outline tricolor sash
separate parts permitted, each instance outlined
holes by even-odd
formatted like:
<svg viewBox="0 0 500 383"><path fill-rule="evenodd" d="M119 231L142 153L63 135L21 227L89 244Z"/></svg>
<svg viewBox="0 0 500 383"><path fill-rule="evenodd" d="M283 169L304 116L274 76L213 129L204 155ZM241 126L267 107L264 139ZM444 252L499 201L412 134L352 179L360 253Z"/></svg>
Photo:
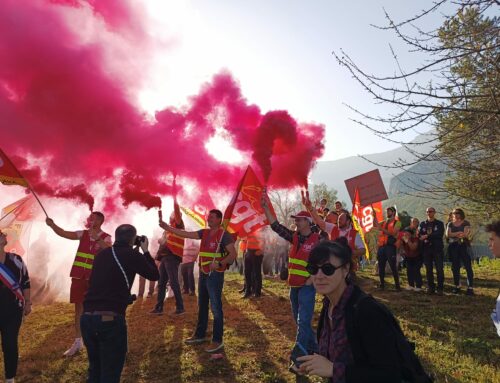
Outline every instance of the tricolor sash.
<svg viewBox="0 0 500 383"><path fill-rule="evenodd" d="M10 269L2 263L0 263L0 280L6 287L10 289L23 306L25 299L19 284L16 280Z"/></svg>

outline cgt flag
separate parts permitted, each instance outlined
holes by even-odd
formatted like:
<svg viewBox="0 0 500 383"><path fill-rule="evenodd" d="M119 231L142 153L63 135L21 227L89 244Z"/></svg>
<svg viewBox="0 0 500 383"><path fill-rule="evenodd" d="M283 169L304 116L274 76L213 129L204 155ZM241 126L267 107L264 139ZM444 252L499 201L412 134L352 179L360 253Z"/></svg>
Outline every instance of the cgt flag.
<svg viewBox="0 0 500 383"><path fill-rule="evenodd" d="M241 237L245 237L249 234L269 224L262 207L260 203L261 198L264 187L251 167L249 165L246 171L238 186L236 191L224 214L223 226L231 233L236 233ZM274 215L273 209L270 203L271 209Z"/></svg>
<svg viewBox="0 0 500 383"><path fill-rule="evenodd" d="M12 162L0 148L0 182L5 185L19 185L25 187L29 187L26 180L19 172Z"/></svg>

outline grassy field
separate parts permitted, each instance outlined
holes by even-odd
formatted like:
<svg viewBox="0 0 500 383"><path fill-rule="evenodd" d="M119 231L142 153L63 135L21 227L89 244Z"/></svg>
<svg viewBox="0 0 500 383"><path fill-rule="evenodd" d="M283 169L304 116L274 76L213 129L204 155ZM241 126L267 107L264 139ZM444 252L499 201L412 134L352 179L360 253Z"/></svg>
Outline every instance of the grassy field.
<svg viewBox="0 0 500 383"><path fill-rule="evenodd" d="M259 299L241 300L238 291L242 284L242 278L236 274L227 274L224 289L225 335L225 354L223 359L211 361L202 346L190 347L183 344L182 340L191 335L196 316L196 297L186 297L187 314L178 319L168 315L158 317L148 314L154 303L150 300L138 300L128 311L129 352L122 376L122 382L291 382L296 380L287 370L288 355L295 337L295 327L291 317L286 285L275 279L265 279L264 284L264 296ZM439 382L500 382L500 343L489 318L500 284L500 261L485 261L474 269L477 283L476 297L450 295L450 269L446 270L446 296L428 296L422 293L408 292L395 292L390 284L386 292L374 292L375 279L370 268L360 273L360 285L390 307L397 316L409 338L417 343L417 352L427 369L435 373ZM17 382L85 382L87 365L85 352L68 360L61 355L73 340L72 307L64 302L43 306L36 306L23 325L20 337L20 350L21 356ZM166 312L173 310L173 300L169 299L166 305ZM320 306L318 296L316 309L319 314ZM310 382L321 382L319 378Z"/></svg>

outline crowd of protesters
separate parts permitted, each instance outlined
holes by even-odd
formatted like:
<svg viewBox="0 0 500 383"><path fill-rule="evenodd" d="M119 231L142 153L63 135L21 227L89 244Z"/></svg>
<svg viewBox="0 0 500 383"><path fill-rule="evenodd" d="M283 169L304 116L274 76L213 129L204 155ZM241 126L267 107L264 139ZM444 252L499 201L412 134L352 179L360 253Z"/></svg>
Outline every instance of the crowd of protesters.
<svg viewBox="0 0 500 383"><path fill-rule="evenodd" d="M463 266L467 276L466 295L474 295L474 277L470 253L471 224L466 220L463 209L454 209L447 225L435 218L436 210L430 206L426 211L427 217L423 222L413 217L407 227L402 227L394 207L386 208L386 220L374 222L375 237L367 235L367 246L352 224L352 218L339 201L329 210L327 200L320 201L319 207L314 207L307 193L301 197L305 209L293 215L294 225L290 228L279 223L269 207L269 198L263 193L261 204L274 235L289 243L289 253L269 258L277 264L280 276L288 282L292 319L297 327L296 339L290 354L290 371L299 375L307 374L327 377L336 382L431 382L430 377L426 374L393 315L386 307L355 285L356 272L369 253L376 253L380 289L385 289L385 269L388 264L393 276L396 291L400 291L400 259L405 261L408 284L407 290L422 291L423 281L421 270L424 266L428 293L442 295L444 291L445 241L453 275L452 293L460 294L460 271ZM146 280L150 281L148 296L153 297L155 283L159 278L157 302L151 314L162 314L168 284L173 292L176 308L173 315L185 314L182 294L195 295L194 269L197 257L199 272L197 296L198 302L198 320L192 336L184 341L188 346L210 342L204 351L213 354L223 349L224 323L223 300L224 274L237 257L235 238L223 229L221 211L212 209L207 218L208 228L196 231L186 231L179 207L176 202L168 225L160 215L159 226L164 230L155 260L150 254L148 238L138 235L135 227L125 224L116 228L114 244L109 235L100 230L105 216L99 212L91 213L86 230L72 232L63 230L48 217L46 222L59 236L80 242L72 269L71 302L75 304L75 329L77 338L65 356L75 355L85 344L89 363L87 382L119 382L127 350L126 308L137 298L130 292L136 273L141 277L139 295L144 294ZM4 251L6 236L0 233L0 302L11 307L9 314L2 310L0 317L0 329L7 382L12 383L16 374L18 358L17 339L22 317L31 311L29 275L21 257ZM268 237L256 232L240 240L240 248L244 258L244 279L243 298L262 296L262 274ZM500 222L496 221L485 228L490 235L489 245L494 256L500 257ZM324 299L318 327L312 327L317 293L322 294ZM500 337L500 295L491 317ZM211 340L206 338L209 308L214 320ZM374 320L381 325L374 332L371 324Z"/></svg>

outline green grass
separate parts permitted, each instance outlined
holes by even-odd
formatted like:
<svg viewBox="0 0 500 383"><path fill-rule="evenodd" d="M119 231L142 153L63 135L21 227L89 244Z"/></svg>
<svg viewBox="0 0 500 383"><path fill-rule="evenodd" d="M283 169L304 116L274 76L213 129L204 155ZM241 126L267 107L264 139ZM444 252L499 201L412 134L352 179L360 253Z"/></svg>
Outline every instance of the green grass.
<svg viewBox="0 0 500 383"><path fill-rule="evenodd" d="M225 335L225 359L213 361L203 351L203 346L191 347L183 345L183 339L191 335L196 319L196 297L186 297L187 314L180 318L167 315L156 317L148 314L154 303L150 300L137 301L128 311L129 352L122 376L122 382L257 382L276 383L296 381L287 370L288 355L295 337L295 327L291 316L286 285L275 279L264 279L264 296L260 299L241 300L238 291L243 279L237 274L227 274L224 289ZM417 353L428 370L436 374L438 382L500 382L500 343L489 317L500 285L500 261L483 261L480 266L474 265L477 289L474 297L450 295L450 270L446 269L447 284L445 296L433 296L412 292L395 293L389 284L387 292L375 292L373 287L377 279L369 268L359 274L362 287L389 306L399 319L407 336L417 343ZM20 339L20 361L17 382L69 382L85 382L87 364L85 352L68 360L61 355L73 340L72 317L72 305L64 303L55 303L50 305L35 306L34 311L23 324ZM170 298L165 307L167 312L173 309L173 302ZM319 313L321 297L317 297L316 309ZM321 379L310 379L313 383Z"/></svg>

